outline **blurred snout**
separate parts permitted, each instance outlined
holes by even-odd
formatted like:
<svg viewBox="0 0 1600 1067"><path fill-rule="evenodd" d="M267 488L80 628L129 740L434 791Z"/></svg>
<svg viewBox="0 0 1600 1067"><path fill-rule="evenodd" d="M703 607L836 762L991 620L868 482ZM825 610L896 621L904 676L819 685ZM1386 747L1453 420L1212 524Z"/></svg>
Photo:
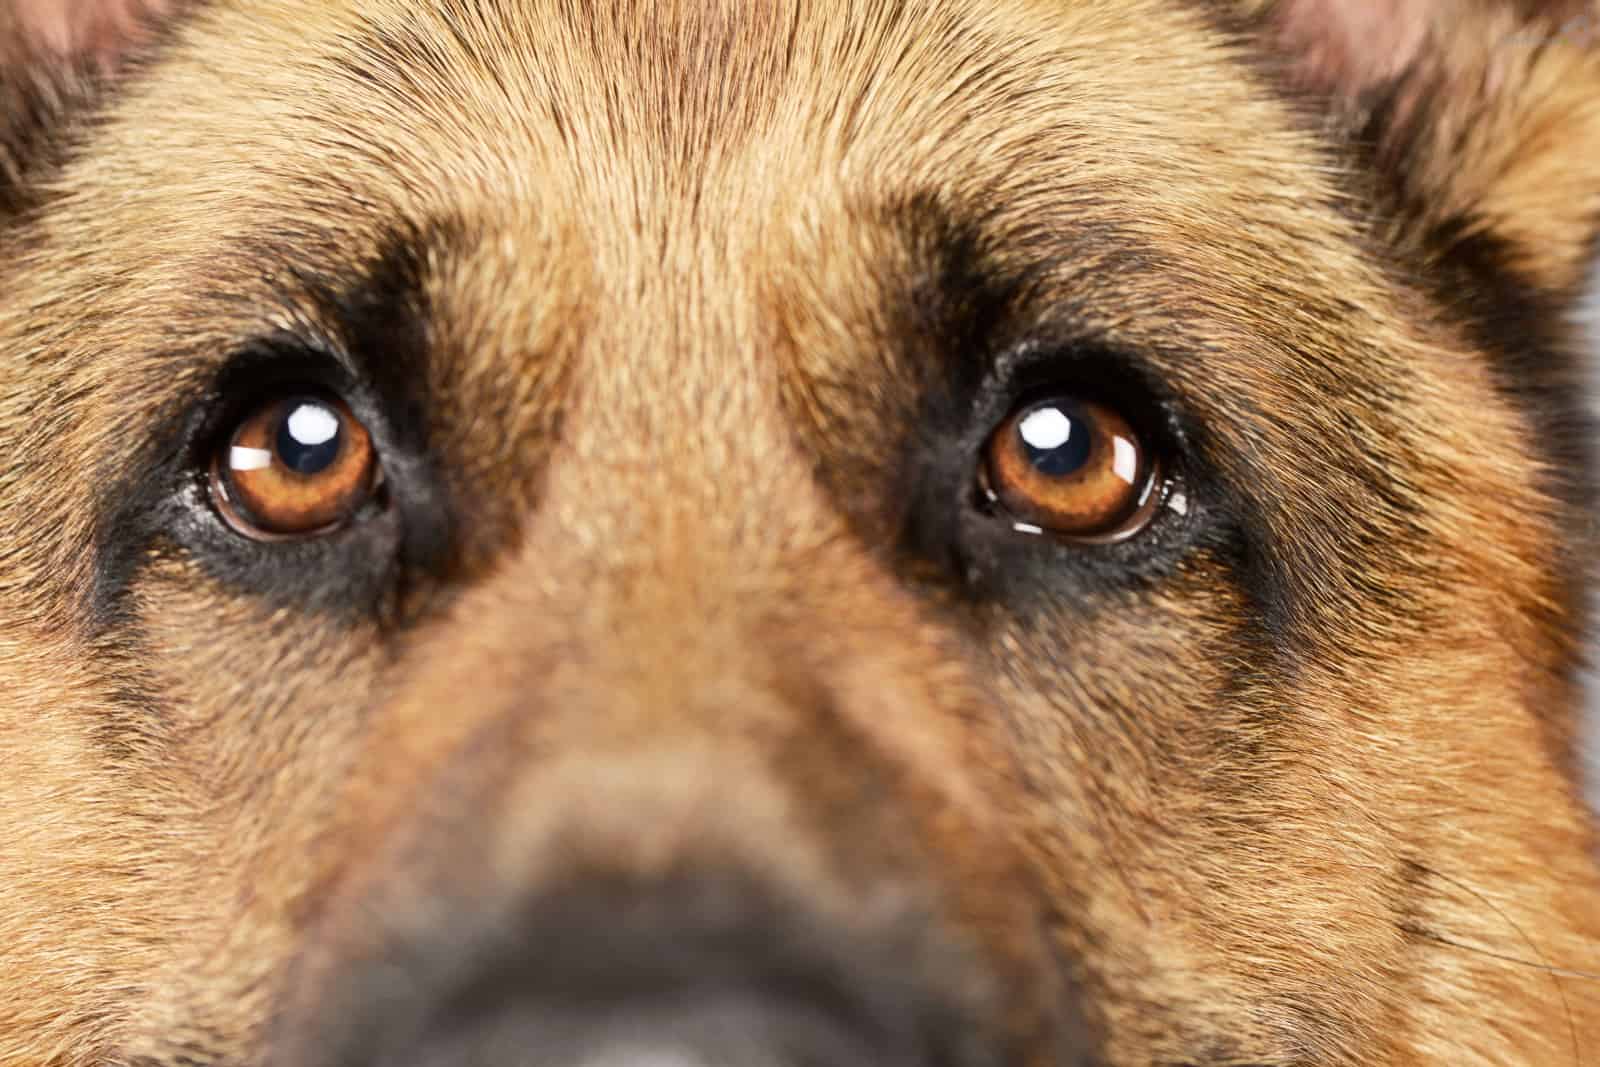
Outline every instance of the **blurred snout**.
<svg viewBox="0 0 1600 1067"><path fill-rule="evenodd" d="M605 419L573 420L571 454L551 464L542 505L518 528L517 545L405 648L405 670L371 722L327 835L334 866L321 893L308 902L277 1038L281 1067L596 1067L626 1064L657 1067L961 1067L1018 1062L1048 1034L1058 1064L1064 980L1043 932L1049 917L996 799L1008 794L1006 744L954 636L854 539L843 535L804 462L785 453L777 418L733 417L724 456L753 466L732 479L665 480L680 465L608 430L621 416L607 408ZM738 507L715 496L726 482L746 487ZM627 444L644 449L636 466L617 458ZM638 469L652 477L630 482L614 472Z"/></svg>
<svg viewBox="0 0 1600 1067"><path fill-rule="evenodd" d="M784 905L744 881L707 876L644 887L592 882L540 898L517 921L487 924L465 915L424 941L347 972L332 997L340 1006L326 1015L296 1052L296 1063L368 1067L454 1067L516 1065L552 1067L976 1067L1005 1061L999 1043L960 995L960 972L942 972L933 958L930 930L884 930L863 939L808 919L803 904ZM945 966L957 962L960 954L946 950Z"/></svg>
<svg viewBox="0 0 1600 1067"><path fill-rule="evenodd" d="M277 1067L966 1067L1033 1062L1023 1051L1063 1005L1029 901L994 881L970 883L1006 902L988 915L931 871L904 866L918 852L934 859L885 782L859 792L860 818L831 830L802 816L805 798L783 798L774 783L741 783L702 762L706 779L672 778L687 758L681 754L595 767L586 797L577 761L557 760L546 787L513 789L511 806L545 809L539 828L508 847L499 827L515 825L506 806L485 802L477 819L397 832L368 875L339 888L318 926L279 1033ZM1056 1033L1050 1063L1075 1064L1081 1033ZM838 817L840 800L819 784L819 800Z"/></svg>
<svg viewBox="0 0 1600 1067"><path fill-rule="evenodd" d="M509 619L462 642L444 636L418 669L425 679L376 724L366 747L374 758L354 774L329 854L352 858L308 906L302 953L275 1033L276 1067L962 1067L1029 1062L1020 1050L1052 1031L1050 1063L1060 1063L1062 983L1015 849L984 809L982 783L959 762L975 748L963 689L934 663L917 672L917 650L859 641L856 653L835 655L823 639L807 641L769 619L741 656L717 660L706 650L729 642L728 631L651 628L634 639L586 642L577 655L551 656Z"/></svg>
<svg viewBox="0 0 1600 1067"><path fill-rule="evenodd" d="M773 735L727 713L728 736L611 751L578 745L541 761L540 746L506 737L504 723L472 738L410 800L427 815L407 815L375 834L367 868L351 872L320 901L279 1027L275 1067L967 1067L1030 1062L1021 1052L1062 1005L1032 898L1013 885L1004 841L978 841L952 810L921 812L918 788L862 737L839 728L837 706L811 709L823 719L781 729L779 701L766 704Z"/></svg>

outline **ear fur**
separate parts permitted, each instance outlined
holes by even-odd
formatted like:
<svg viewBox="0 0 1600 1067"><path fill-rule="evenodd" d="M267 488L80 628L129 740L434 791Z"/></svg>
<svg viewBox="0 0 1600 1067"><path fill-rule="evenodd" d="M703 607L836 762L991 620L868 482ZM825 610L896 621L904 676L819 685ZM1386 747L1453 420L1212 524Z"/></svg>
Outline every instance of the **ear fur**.
<svg viewBox="0 0 1600 1067"><path fill-rule="evenodd" d="M1291 75L1300 85L1331 100L1333 115L1353 131L1371 155L1407 238L1448 255L1450 243L1488 239L1504 252L1499 258L1524 286L1575 301L1585 279L1600 228L1600 0L1245 0L1248 10L1265 17L1275 43L1289 58Z"/></svg>
<svg viewBox="0 0 1600 1067"><path fill-rule="evenodd" d="M69 116L95 99L131 52L148 39L150 27L172 7L172 0L0 0L0 222L26 206L28 182L60 150L62 129Z"/></svg>
<svg viewBox="0 0 1600 1067"><path fill-rule="evenodd" d="M166 0L12 0L16 31L30 40L37 50L47 55L90 60L108 66L114 66L118 58L145 36L150 19L163 13L168 6Z"/></svg>

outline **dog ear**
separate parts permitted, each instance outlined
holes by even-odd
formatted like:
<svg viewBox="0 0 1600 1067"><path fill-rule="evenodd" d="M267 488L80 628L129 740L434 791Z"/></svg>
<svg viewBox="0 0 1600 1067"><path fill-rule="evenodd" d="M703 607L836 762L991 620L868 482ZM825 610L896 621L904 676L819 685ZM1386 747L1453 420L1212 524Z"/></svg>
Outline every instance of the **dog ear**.
<svg viewBox="0 0 1600 1067"><path fill-rule="evenodd" d="M69 116L92 103L112 80L125 58L147 40L154 25L172 7L172 0L0 0L0 222L25 205L27 182L61 149L60 133Z"/></svg>
<svg viewBox="0 0 1600 1067"><path fill-rule="evenodd" d="M87 60L108 68L114 67L119 57L142 40L148 32L151 20L166 11L166 0L11 0L12 31L38 55L70 60Z"/></svg>
<svg viewBox="0 0 1600 1067"><path fill-rule="evenodd" d="M1487 246L1518 281L1549 295L1575 296L1586 276L1600 227L1600 0L1244 0L1251 13L1265 20L1275 45L1288 59L1290 78L1326 100L1376 168L1381 193L1390 201L1403 232L1395 235L1439 256L1467 243L1480 254Z"/></svg>

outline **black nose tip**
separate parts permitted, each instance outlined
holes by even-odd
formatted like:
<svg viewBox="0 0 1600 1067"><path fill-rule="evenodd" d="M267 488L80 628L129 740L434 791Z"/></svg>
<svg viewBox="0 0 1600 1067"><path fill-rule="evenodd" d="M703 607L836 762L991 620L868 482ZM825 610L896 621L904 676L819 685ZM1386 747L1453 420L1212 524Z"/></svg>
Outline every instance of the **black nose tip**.
<svg viewBox="0 0 1600 1067"><path fill-rule="evenodd" d="M986 1067L1010 1060L986 1035L980 980L965 955L941 946L924 923L908 920L889 929L842 930L743 888L700 881L651 889L591 884L542 898L518 918L456 923L425 944L406 945L348 971L324 1006L325 1017L288 1035L282 1067L511 1067Z"/></svg>
<svg viewBox="0 0 1600 1067"><path fill-rule="evenodd" d="M702 990L676 994L666 993L612 1002L585 1002L568 997L510 995L499 1005L462 1016L430 1035L416 1055L404 1061L416 1067L468 1067L472 1065L545 1065L567 1067L864 1067L875 1064L920 1064L926 1061L879 1047L872 1035L818 1005L764 993Z"/></svg>

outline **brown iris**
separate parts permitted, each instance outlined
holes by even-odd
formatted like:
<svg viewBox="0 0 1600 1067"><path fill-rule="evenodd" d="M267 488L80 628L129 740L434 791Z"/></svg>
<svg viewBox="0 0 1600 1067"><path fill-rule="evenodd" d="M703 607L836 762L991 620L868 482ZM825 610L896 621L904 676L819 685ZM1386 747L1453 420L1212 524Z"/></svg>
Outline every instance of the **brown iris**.
<svg viewBox="0 0 1600 1067"><path fill-rule="evenodd" d="M276 398L257 408L241 421L213 461L210 490L221 514L239 532L258 539L282 539L326 533L345 523L371 497L378 484L378 464L369 433L343 403L335 399L310 393Z"/></svg>
<svg viewBox="0 0 1600 1067"><path fill-rule="evenodd" d="M1056 396L1022 405L1006 418L987 443L983 485L988 494L1020 527L1082 541L1115 541L1130 536L1147 526L1160 504L1158 463L1125 418L1106 405L1066 396Z"/></svg>

